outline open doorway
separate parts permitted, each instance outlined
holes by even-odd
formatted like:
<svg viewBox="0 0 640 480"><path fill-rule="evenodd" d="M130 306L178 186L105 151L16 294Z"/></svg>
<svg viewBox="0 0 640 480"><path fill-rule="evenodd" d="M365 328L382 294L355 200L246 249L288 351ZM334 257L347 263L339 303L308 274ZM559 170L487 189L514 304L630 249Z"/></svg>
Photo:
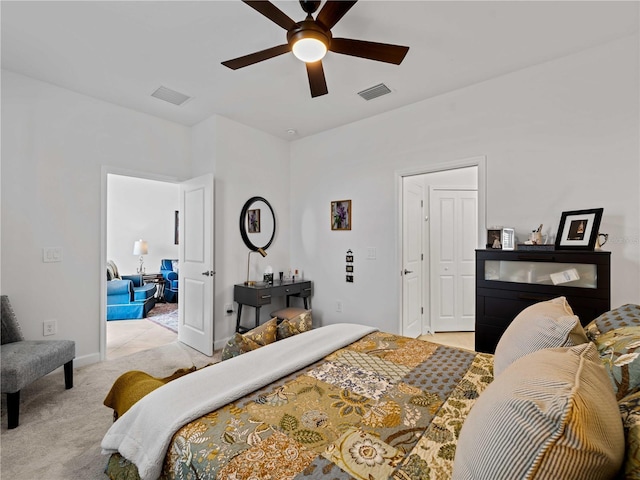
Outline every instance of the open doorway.
<svg viewBox="0 0 640 480"><path fill-rule="evenodd" d="M108 297L105 316L106 330L106 359L112 359L175 341L177 337L178 311L177 295L172 295L165 291L167 286L161 270L161 261L166 270L168 264L178 269L178 243L180 188L178 183L111 173L106 175L106 260L110 266L115 265L119 276L125 279L134 277L135 285L142 285L149 290L149 298L142 299L143 307L124 304L118 308L113 308L113 303ZM109 284L107 279L107 292L112 291L116 284ZM140 248L140 240L144 240L144 248ZM150 292L155 286L155 293Z"/></svg>
<svg viewBox="0 0 640 480"><path fill-rule="evenodd" d="M401 250L401 331L403 335L413 337L438 331L472 331L474 326L475 306L474 251L481 243L485 226L485 157L477 157L445 165L399 174L401 223L399 231Z"/></svg>

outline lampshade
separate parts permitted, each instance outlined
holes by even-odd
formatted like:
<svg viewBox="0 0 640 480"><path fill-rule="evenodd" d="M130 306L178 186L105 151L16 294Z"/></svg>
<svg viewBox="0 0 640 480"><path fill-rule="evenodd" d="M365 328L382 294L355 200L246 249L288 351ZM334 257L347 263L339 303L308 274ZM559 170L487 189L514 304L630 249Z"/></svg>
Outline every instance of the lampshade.
<svg viewBox="0 0 640 480"><path fill-rule="evenodd" d="M148 246L147 242L141 239L139 240L134 242L133 254L136 255L144 255L148 254Z"/></svg>
<svg viewBox="0 0 640 480"><path fill-rule="evenodd" d="M326 55L327 47L321 40L311 37L306 37L296 41L292 48L293 54L300 60L306 63L312 63L321 60Z"/></svg>

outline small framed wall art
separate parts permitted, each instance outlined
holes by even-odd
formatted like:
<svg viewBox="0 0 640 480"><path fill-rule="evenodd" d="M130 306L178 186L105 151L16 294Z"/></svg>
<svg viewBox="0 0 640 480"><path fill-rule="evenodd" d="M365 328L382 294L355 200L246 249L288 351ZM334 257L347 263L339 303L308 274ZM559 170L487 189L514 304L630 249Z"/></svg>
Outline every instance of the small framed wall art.
<svg viewBox="0 0 640 480"><path fill-rule="evenodd" d="M248 219L247 226L248 224L248 230L247 228L248 233L260 233L261 229L260 214L260 209L249 209L247 213Z"/></svg>
<svg viewBox="0 0 640 480"><path fill-rule="evenodd" d="M351 230L351 226L352 204L351 200L340 200L331 202L331 230Z"/></svg>
<svg viewBox="0 0 640 480"><path fill-rule="evenodd" d="M555 244L556 250L594 250L599 231L600 224L603 213L603 208L582 210L568 211L562 213Z"/></svg>

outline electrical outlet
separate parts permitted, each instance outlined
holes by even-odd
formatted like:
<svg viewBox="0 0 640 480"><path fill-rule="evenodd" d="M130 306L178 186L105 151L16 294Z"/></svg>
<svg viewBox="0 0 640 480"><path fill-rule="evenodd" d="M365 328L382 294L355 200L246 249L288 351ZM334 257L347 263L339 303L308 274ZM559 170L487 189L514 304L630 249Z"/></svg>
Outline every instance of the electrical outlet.
<svg viewBox="0 0 640 480"><path fill-rule="evenodd" d="M343 305L341 300L337 300L336 303L336 312L337 312L341 313L343 309Z"/></svg>
<svg viewBox="0 0 640 480"><path fill-rule="evenodd" d="M55 320L48 320L43 322L43 336L47 336L54 335L57 333L57 321Z"/></svg>
<svg viewBox="0 0 640 480"><path fill-rule="evenodd" d="M225 304L224 307L224 311L225 315L231 315L233 312L233 305L231 304Z"/></svg>

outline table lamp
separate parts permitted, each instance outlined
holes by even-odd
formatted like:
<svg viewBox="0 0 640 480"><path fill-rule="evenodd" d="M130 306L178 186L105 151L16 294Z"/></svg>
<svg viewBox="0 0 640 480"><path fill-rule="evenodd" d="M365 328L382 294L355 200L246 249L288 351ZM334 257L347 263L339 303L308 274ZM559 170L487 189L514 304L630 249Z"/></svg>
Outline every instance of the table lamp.
<svg viewBox="0 0 640 480"><path fill-rule="evenodd" d="M258 250L250 250L248 255L247 266L247 279L244 284L249 286L255 284L255 282L249 280L249 270L251 254L256 252L260 254L263 258L267 256L267 253L264 249L260 248L256 249Z"/></svg>
<svg viewBox="0 0 640 480"><path fill-rule="evenodd" d="M137 270L137 274L144 274L143 257L144 255L148 254L148 245L146 241L141 239L134 242L133 253L135 255L140 255L140 264Z"/></svg>

